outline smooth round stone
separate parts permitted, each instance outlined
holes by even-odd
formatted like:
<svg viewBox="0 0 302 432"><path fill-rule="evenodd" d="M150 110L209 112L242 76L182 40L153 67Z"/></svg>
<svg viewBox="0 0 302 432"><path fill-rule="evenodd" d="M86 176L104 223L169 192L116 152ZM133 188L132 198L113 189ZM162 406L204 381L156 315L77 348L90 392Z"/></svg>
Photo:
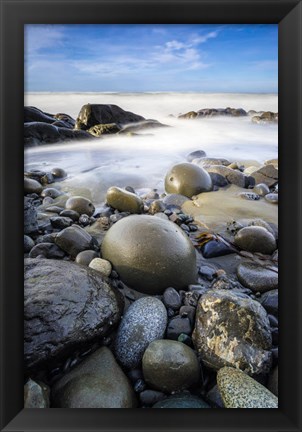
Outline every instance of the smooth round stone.
<svg viewBox="0 0 302 432"><path fill-rule="evenodd" d="M169 397L163 400L156 403L152 408L169 408L173 409L176 408L191 409L210 408L210 406L204 401L200 398L193 396L189 394L178 394Z"/></svg>
<svg viewBox="0 0 302 432"><path fill-rule="evenodd" d="M145 381L153 388L165 392L169 392L187 389L198 383L200 375L200 366L196 355L193 350L183 343L164 339L155 341L150 344L144 354L142 362Z"/></svg>
<svg viewBox="0 0 302 432"><path fill-rule="evenodd" d="M195 159L197 158L201 158L206 157L206 155L205 151L201 150L197 150L190 153L186 156L186 160L189 162L191 162Z"/></svg>
<svg viewBox="0 0 302 432"><path fill-rule="evenodd" d="M228 185L229 183L227 179L222 175L217 173L211 172L209 172L209 174L212 180L213 187L215 186L220 187L224 187Z"/></svg>
<svg viewBox="0 0 302 432"><path fill-rule="evenodd" d="M42 206L47 206L52 204L54 201L54 199L49 196L48 196L44 198L42 204L44 205Z"/></svg>
<svg viewBox="0 0 302 432"><path fill-rule="evenodd" d="M34 241L29 237L30 236L24 235L24 252L26 253L30 252L30 251L35 245Z"/></svg>
<svg viewBox="0 0 302 432"><path fill-rule="evenodd" d="M191 334L193 330L191 322L189 318L187 317L182 317L178 315L178 316L173 317L169 322L167 328L167 339L178 340L179 336L182 334L190 335Z"/></svg>
<svg viewBox="0 0 302 432"><path fill-rule="evenodd" d="M107 190L106 200L108 205L122 212L129 212L133 214L138 214L142 213L143 207L143 201L139 196L134 193L125 190L118 187L112 187Z"/></svg>
<svg viewBox="0 0 302 432"><path fill-rule="evenodd" d="M77 225L73 225L63 230L58 233L55 239L55 243L63 250L69 254L73 257L77 256L79 252L86 250L91 250L93 243L93 239L91 235L86 231L82 228Z"/></svg>
<svg viewBox="0 0 302 432"><path fill-rule="evenodd" d="M274 204L278 204L278 194L276 193L270 193L265 196L265 200L269 202L270 203Z"/></svg>
<svg viewBox="0 0 302 432"><path fill-rule="evenodd" d="M51 174L57 179L62 179L67 177L67 174L65 170L61 168L56 167L51 170Z"/></svg>
<svg viewBox="0 0 302 432"><path fill-rule="evenodd" d="M207 394L207 399L211 402L216 406L221 407L219 408L224 408L224 405L220 394L217 385L215 385Z"/></svg>
<svg viewBox="0 0 302 432"><path fill-rule="evenodd" d="M173 286L176 290L186 289L189 284L196 282L197 271L196 266L196 253L191 241L176 224L148 215L133 215L121 219L108 230L102 242L102 257L110 261L124 283L138 291L149 294L160 294L167 288Z"/></svg>
<svg viewBox="0 0 302 432"><path fill-rule="evenodd" d="M106 277L110 277L109 276L112 270L112 267L109 261L106 260L101 258L95 258L89 263L89 267L99 272L102 276Z"/></svg>
<svg viewBox="0 0 302 432"><path fill-rule="evenodd" d="M75 261L76 263L81 265L88 266L93 259L98 257L98 253L93 250L86 250L81 252L76 256Z"/></svg>
<svg viewBox="0 0 302 432"><path fill-rule="evenodd" d="M224 367L218 371L217 380L218 387L223 401L226 408L278 408L278 398L265 387L243 372L237 369L228 367Z"/></svg>
<svg viewBox="0 0 302 432"><path fill-rule="evenodd" d="M210 175L202 168L196 165L188 163L182 163L174 166L170 169L166 175L165 180L165 189L167 193L174 193L183 195L190 198L194 195L198 195L200 193L210 191L212 188L212 181Z"/></svg>
<svg viewBox="0 0 302 432"><path fill-rule="evenodd" d="M116 357L121 364L127 368L135 368L140 365L145 350L152 341L163 338L166 329L167 321L167 314L166 309L162 302L155 297L144 297L136 301L129 307L121 321L116 337L115 348Z"/></svg>
<svg viewBox="0 0 302 432"><path fill-rule="evenodd" d="M41 194L42 197L50 197L54 199L62 195L62 192L54 188L44 188Z"/></svg>
<svg viewBox="0 0 302 432"><path fill-rule="evenodd" d="M60 259L64 257L66 253L55 244L53 243L39 243L32 248L29 255L29 258L35 258L39 256L42 256L49 259Z"/></svg>
<svg viewBox="0 0 302 432"><path fill-rule="evenodd" d="M272 290L267 292L263 294L262 295L259 301L266 310L269 313L275 316L278 316L278 290L276 289L277 290Z"/></svg>
<svg viewBox="0 0 302 432"><path fill-rule="evenodd" d="M240 229L234 238L234 243L241 249L251 252L258 252L269 255L273 253L277 248L276 241L273 235L269 231L262 227L256 226L251 226Z"/></svg>
<svg viewBox="0 0 302 432"><path fill-rule="evenodd" d="M269 187L264 183L260 183L255 186L254 185L253 192L254 192L259 195L263 197L268 194L270 193Z"/></svg>
<svg viewBox="0 0 302 432"><path fill-rule="evenodd" d="M166 289L163 294L163 301L166 306L166 307L171 308L174 310L178 310L180 308L181 304L181 299L179 294L174 288L170 287Z"/></svg>
<svg viewBox="0 0 302 432"><path fill-rule="evenodd" d="M49 400L49 388L43 383L38 383L29 378L24 387L24 408L49 408L50 405Z"/></svg>
<svg viewBox="0 0 302 432"><path fill-rule="evenodd" d="M63 229L68 227L72 225L73 222L71 218L67 217L57 216L55 216L50 218L50 221L53 228Z"/></svg>
<svg viewBox="0 0 302 432"><path fill-rule="evenodd" d="M169 219L167 215L163 213L156 213L155 212L154 217L156 217L160 219L168 221Z"/></svg>
<svg viewBox="0 0 302 432"><path fill-rule="evenodd" d="M180 194L176 194L172 193L173 194L169 194L164 197L163 201L166 206L177 206L181 207L185 202L189 201L189 198L185 196Z"/></svg>
<svg viewBox="0 0 302 432"><path fill-rule="evenodd" d="M93 215L95 211L95 207L89 199L79 196L73 196L68 199L65 205L66 210L71 210L75 211L81 215L84 214L91 216Z"/></svg>
<svg viewBox="0 0 302 432"><path fill-rule="evenodd" d="M42 191L42 185L37 181L33 179L27 178L29 177L24 177L24 190L25 194L28 194L35 193L39 195Z"/></svg>
<svg viewBox="0 0 302 432"><path fill-rule="evenodd" d="M61 378L53 387L52 392L53 406L59 408L135 408L137 404L134 392L127 378L115 360L113 355L107 347L101 347L86 359L79 365Z"/></svg>
<svg viewBox="0 0 302 432"><path fill-rule="evenodd" d="M139 397L142 404L142 405L147 406L151 406L160 401L166 398L166 395L162 392L161 392L154 390L147 389L140 393Z"/></svg>
<svg viewBox="0 0 302 432"><path fill-rule="evenodd" d="M239 197L242 199L253 201L256 201L260 199L260 196L257 194L253 192L241 192L240 194L239 192Z"/></svg>
<svg viewBox="0 0 302 432"><path fill-rule="evenodd" d="M79 220L80 215L79 214L79 213L73 210L64 210L60 212L60 216L65 217L67 217L71 219L75 222L75 221Z"/></svg>
<svg viewBox="0 0 302 432"><path fill-rule="evenodd" d="M244 262L238 265L237 271L237 275L239 280L241 284L255 292L261 292L261 293L272 290L278 288L278 273L267 268L259 266L258 264L250 262Z"/></svg>
<svg viewBox="0 0 302 432"><path fill-rule="evenodd" d="M161 200L156 200L152 202L149 208L149 213L153 215L159 212L165 212L163 211L167 208Z"/></svg>

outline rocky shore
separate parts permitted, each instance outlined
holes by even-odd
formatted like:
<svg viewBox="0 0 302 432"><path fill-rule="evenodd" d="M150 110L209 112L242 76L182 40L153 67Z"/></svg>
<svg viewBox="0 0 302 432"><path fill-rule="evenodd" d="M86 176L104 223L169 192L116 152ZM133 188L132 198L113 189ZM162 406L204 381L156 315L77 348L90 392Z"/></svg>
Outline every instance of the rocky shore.
<svg viewBox="0 0 302 432"><path fill-rule="evenodd" d="M24 253L25 261L24 304L24 407L32 408L278 408L278 159L270 160L261 165L246 167L236 160L209 157L199 148L167 171L164 180L165 190L136 191L129 183L120 188L112 184L101 207L84 196L73 196L63 192L61 186L69 174L58 166L46 171L32 170L24 172ZM94 139L104 134L135 133L145 128L165 126L155 120L148 120L113 105L87 105L81 109L76 121L65 114L50 115L35 108L25 108L25 145L36 145L86 137ZM253 121L277 121L277 114L247 113L243 109L201 110L195 115L186 114L183 118L196 118L210 115L250 115Z"/></svg>

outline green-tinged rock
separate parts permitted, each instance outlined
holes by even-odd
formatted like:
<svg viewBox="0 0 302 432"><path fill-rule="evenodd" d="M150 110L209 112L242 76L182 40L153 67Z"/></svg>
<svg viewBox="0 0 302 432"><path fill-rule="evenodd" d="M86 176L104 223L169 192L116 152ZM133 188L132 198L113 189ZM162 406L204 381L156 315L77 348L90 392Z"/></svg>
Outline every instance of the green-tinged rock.
<svg viewBox="0 0 302 432"><path fill-rule="evenodd" d="M156 403L152 408L176 408L191 409L210 408L210 406L204 401L200 398L189 394L183 393L185 394L179 394L171 396L163 400Z"/></svg>
<svg viewBox="0 0 302 432"><path fill-rule="evenodd" d="M207 172L202 168L196 165L189 163L182 163L173 166L166 175L165 180L165 189L167 193L176 194L180 194L190 198L194 195L204 192L210 191L212 188L212 182L211 178Z"/></svg>
<svg viewBox="0 0 302 432"><path fill-rule="evenodd" d="M278 408L278 398L265 387L243 372L237 369L228 367L224 367L218 371L217 378L217 382L224 404L226 408Z"/></svg>
<svg viewBox="0 0 302 432"><path fill-rule="evenodd" d="M169 392L187 389L198 384L200 373L200 366L196 355L193 350L186 345L180 342L164 339L166 340L156 340L150 344L144 354L142 362L145 381L153 388L165 392Z"/></svg>
<svg viewBox="0 0 302 432"><path fill-rule="evenodd" d="M95 352L73 370L61 378L54 386L52 390L52 395L53 407L64 408L135 408L137 404L133 390L127 378L116 362L112 353L107 347L102 347Z"/></svg>
<svg viewBox="0 0 302 432"><path fill-rule="evenodd" d="M179 227L172 222L146 215L133 215L124 218L113 225L107 232L102 243L102 257L110 261L124 283L138 291L149 294L160 294L167 288L171 286L178 290L187 288L189 284L196 282L197 271L196 264L196 254L192 243Z"/></svg>
<svg viewBox="0 0 302 432"><path fill-rule="evenodd" d="M133 193L125 190L118 187L110 187L107 192L106 198L107 204L116 209L122 212L129 212L133 214L138 214L142 213L143 207L143 202L140 197Z"/></svg>

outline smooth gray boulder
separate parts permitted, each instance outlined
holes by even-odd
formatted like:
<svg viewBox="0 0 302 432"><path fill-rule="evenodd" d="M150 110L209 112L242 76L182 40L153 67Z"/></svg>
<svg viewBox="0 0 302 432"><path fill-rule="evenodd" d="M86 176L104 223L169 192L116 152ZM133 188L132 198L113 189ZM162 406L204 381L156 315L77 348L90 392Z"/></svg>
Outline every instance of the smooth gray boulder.
<svg viewBox="0 0 302 432"><path fill-rule="evenodd" d="M66 356L77 348L87 344L102 336L110 333L119 322L123 308L123 300L121 294L102 279L97 272L70 262L44 259L26 259L24 272L24 357L26 370L36 368L44 362L59 359Z"/></svg>

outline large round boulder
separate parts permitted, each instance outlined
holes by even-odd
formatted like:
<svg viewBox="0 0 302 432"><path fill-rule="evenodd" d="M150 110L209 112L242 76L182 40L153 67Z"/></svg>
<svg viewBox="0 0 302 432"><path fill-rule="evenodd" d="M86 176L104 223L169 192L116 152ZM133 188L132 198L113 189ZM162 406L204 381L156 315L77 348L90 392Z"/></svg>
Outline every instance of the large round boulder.
<svg viewBox="0 0 302 432"><path fill-rule="evenodd" d="M112 226L105 235L102 245L102 257L110 261L124 283L140 292L151 294L160 294L167 288L171 286L178 290L184 289L190 284L196 282L196 254L192 243L179 227L172 222L146 215L132 215L122 219Z"/></svg>
<svg viewBox="0 0 302 432"><path fill-rule="evenodd" d="M210 191L212 188L212 181L210 175L202 168L196 165L189 163L181 163L174 166L170 169L166 175L165 180L165 189L167 193L176 194L180 194L186 196L190 198L194 195L204 192Z"/></svg>

